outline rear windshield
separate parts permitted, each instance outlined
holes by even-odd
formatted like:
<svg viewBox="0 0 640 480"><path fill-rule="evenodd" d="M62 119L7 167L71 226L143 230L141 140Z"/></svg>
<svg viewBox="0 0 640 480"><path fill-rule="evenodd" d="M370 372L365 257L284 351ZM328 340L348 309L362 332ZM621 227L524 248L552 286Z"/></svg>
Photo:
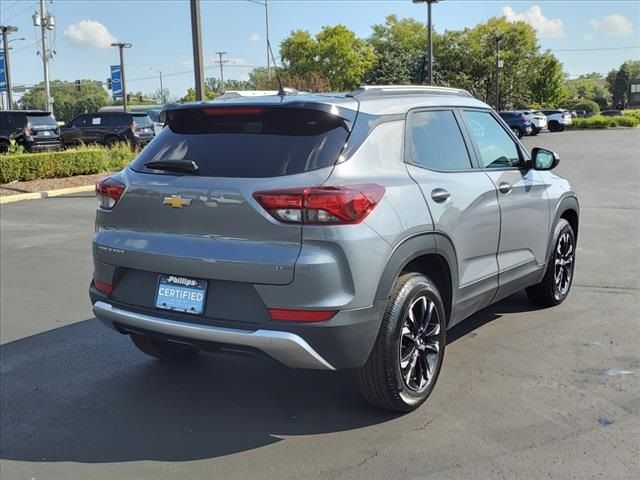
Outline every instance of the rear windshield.
<svg viewBox="0 0 640 480"><path fill-rule="evenodd" d="M298 108L226 107L205 108L167 111L167 125L151 144L146 147L131 165L132 169L139 172L163 173L144 167L147 162L162 160L187 160L197 162L199 176L258 178L292 175L333 165L336 162L349 134L341 118L325 112Z"/></svg>
<svg viewBox="0 0 640 480"><path fill-rule="evenodd" d="M44 114L42 115L34 114L27 115L27 120L31 125L32 127L35 126L45 125L50 126L57 126L56 121L52 114Z"/></svg>
<svg viewBox="0 0 640 480"><path fill-rule="evenodd" d="M150 117L146 114L141 115L137 114L133 114L133 119L135 122L137 127L144 126L142 127L147 127L152 126L152 121Z"/></svg>

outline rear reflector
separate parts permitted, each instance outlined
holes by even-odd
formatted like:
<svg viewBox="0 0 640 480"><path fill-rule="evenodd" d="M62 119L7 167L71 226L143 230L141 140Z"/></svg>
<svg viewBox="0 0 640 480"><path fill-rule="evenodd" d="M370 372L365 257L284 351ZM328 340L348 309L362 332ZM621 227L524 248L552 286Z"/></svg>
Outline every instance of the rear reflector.
<svg viewBox="0 0 640 480"><path fill-rule="evenodd" d="M100 207L107 210L113 209L125 190L125 185L117 181L111 177L103 179L96 183L96 196L99 202Z"/></svg>
<svg viewBox="0 0 640 480"><path fill-rule="evenodd" d="M309 187L255 192L253 196L274 218L285 223L298 223L323 225L355 224L360 223L375 207L383 197L385 190L383 186L375 184L360 184L358 185Z"/></svg>
<svg viewBox="0 0 640 480"><path fill-rule="evenodd" d="M338 312L334 310L324 310L320 311L304 310L274 309L269 309L269 313L272 319L273 320L307 322L320 322L329 320Z"/></svg>
<svg viewBox="0 0 640 480"><path fill-rule="evenodd" d="M108 295L109 294L113 291L113 285L103 282L96 280L94 280L95 286L97 290Z"/></svg>

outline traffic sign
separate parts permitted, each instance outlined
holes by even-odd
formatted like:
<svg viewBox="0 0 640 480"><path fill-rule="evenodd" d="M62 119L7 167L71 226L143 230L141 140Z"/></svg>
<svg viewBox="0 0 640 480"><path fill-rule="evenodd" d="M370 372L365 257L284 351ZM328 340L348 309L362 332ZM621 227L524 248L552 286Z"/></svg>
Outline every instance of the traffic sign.
<svg viewBox="0 0 640 480"><path fill-rule="evenodd" d="M7 90L7 83L6 76L5 61L4 52L0 52L0 92L6 92Z"/></svg>
<svg viewBox="0 0 640 480"><path fill-rule="evenodd" d="M123 94L121 78L121 70L120 65L112 65L111 68L112 99L122 98Z"/></svg>

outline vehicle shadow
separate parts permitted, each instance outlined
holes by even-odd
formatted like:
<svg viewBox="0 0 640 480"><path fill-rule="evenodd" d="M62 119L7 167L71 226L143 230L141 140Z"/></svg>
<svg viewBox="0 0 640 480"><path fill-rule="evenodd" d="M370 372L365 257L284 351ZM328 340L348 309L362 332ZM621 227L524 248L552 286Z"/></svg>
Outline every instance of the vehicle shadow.
<svg viewBox="0 0 640 480"><path fill-rule="evenodd" d="M447 333L447 344L451 344L487 324L495 320L500 318L506 314L535 311L543 307L534 306L528 299L523 290L506 298L497 303L486 308L476 313L470 317L452 327Z"/></svg>
<svg viewBox="0 0 640 480"><path fill-rule="evenodd" d="M347 430L392 420L396 415L371 407L362 400L353 384L352 372L329 372L292 370L271 361L257 361L253 358L204 355L194 363L167 365L146 356L136 350L126 337L106 329L96 319L91 319L0 346L1 383L0 388L0 458L20 461L117 462L145 460L184 461L211 458L256 448L283 440L283 436L307 435Z"/></svg>
<svg viewBox="0 0 640 480"><path fill-rule="evenodd" d="M372 407L363 401L354 385L353 372L325 372L287 369L274 361L206 354L193 363L168 365L145 356L134 348L126 337L105 328L96 319L90 319L0 346L0 432L0 458L24 461L104 463L146 460L183 461L211 458L244 451L281 441L283 437L337 432L382 423L398 416ZM453 342L507 313L532 309L526 299L514 296L478 313L450 330L448 342Z"/></svg>

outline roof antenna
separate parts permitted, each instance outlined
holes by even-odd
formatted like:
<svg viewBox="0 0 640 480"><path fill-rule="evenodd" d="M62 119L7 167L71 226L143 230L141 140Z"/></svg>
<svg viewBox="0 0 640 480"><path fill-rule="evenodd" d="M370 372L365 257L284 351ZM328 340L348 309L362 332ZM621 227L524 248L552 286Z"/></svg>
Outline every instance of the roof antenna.
<svg viewBox="0 0 640 480"><path fill-rule="evenodd" d="M282 82L280 76L278 72L278 68L273 52L270 41L267 41L269 50L274 67L274 71L279 87L279 89L277 95L280 96L286 96L287 94L282 84Z"/></svg>

